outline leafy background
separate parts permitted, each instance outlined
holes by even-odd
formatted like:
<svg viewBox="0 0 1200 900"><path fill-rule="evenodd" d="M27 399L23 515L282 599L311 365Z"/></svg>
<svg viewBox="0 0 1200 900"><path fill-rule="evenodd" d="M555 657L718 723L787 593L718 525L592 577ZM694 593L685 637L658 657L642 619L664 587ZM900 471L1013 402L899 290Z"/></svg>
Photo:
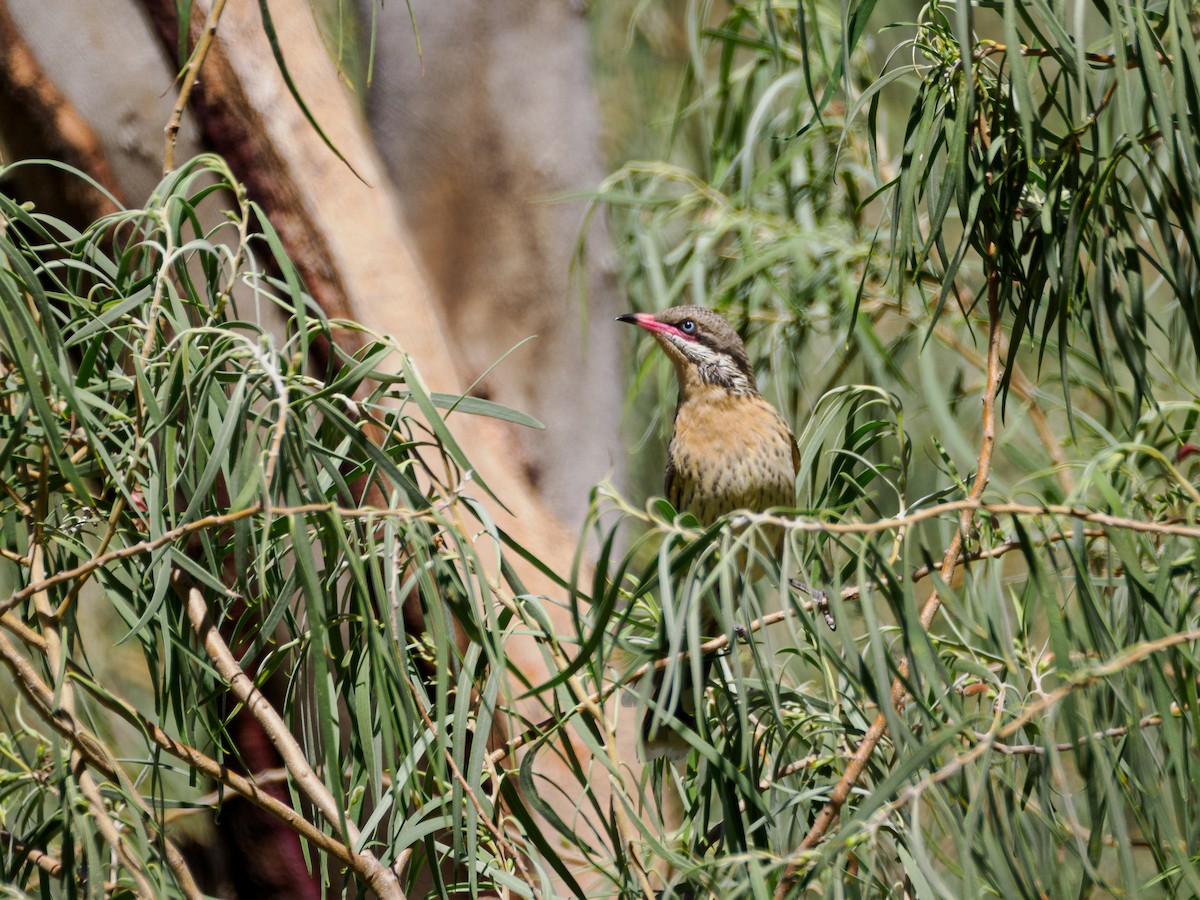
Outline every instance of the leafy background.
<svg viewBox="0 0 1200 900"><path fill-rule="evenodd" d="M844 523L894 518L880 533L793 535L793 559L810 581L856 604L842 607L851 624L832 635L811 620L786 642L797 658L779 690L764 670L754 751L780 767L811 760L813 773L792 779L743 823L771 835L738 853L763 853L760 885L773 884L777 854L799 844L828 792L825 760L841 773L881 708L888 736L872 753L836 829L836 838L794 857L793 873L812 890L927 895L1191 892L1190 711L1194 532L1154 535L1157 525L1191 520L1190 441L1195 421L1195 306L1188 246L1195 229L1193 115L1194 9L1178 4L929 4L875 39L881 12L868 2L839 11L808 4L689 8L691 63L678 134L695 133L706 152L697 160L627 164L604 185L633 296L643 309L694 301L726 311L748 338L765 392L793 415L806 461L798 506L815 519ZM959 522L966 554L990 561L946 569L954 519L912 526L897 521L979 488L984 502L1024 504L1022 516L972 515ZM656 397L647 445L659 446L671 417L670 375L651 351L641 370ZM1038 515L1054 504L1128 517L1124 529L1095 529L1075 515ZM979 408L999 375L994 448ZM897 675L911 698L902 718L891 712L888 684ZM998 371L988 372L989 321L999 327ZM757 608L744 596L725 603L740 616ZM763 890L728 874L720 889ZM735 689L729 708L756 701ZM932 569L932 585L911 582Z"/></svg>
<svg viewBox="0 0 1200 900"><path fill-rule="evenodd" d="M428 393L419 377L420 355L326 317L312 303L269 224L219 158L199 157L168 176L145 209L122 211L81 232L5 197L0 323L2 519L0 653L19 691L3 695L3 865L16 893L193 895L183 851L228 790L287 818L324 884L394 895L673 895L1179 896L1197 893L1195 461L1197 92L1196 13L1187 3L929 4L896 21L873 3L694 3L596 9L597 39L679 49L686 69L670 110L638 93L667 127L630 141L642 158L620 165L593 196L617 242L626 290L639 310L692 301L724 311L746 337L764 392L795 424L804 460L795 516L742 516L706 530L653 500L674 400L669 367L640 343L628 414L641 481L598 486L574 570L555 572L491 521L485 485L444 422L468 413L537 424L495 404ZM639 730L650 666L677 692L707 654L717 661L687 763L637 765L618 740ZM285 758L282 770L242 778L234 727L250 712ZM504 654L513 634L536 639L553 677L533 680ZM551 756L573 776L569 785L543 776ZM523 584L517 562L537 570L550 589ZM550 626L551 606L572 615L571 634ZM716 612L717 634L699 632L701 606ZM776 527L788 532L782 559L767 550ZM561 797L581 798L578 819L558 813ZM640 56L648 78L678 84Z"/></svg>

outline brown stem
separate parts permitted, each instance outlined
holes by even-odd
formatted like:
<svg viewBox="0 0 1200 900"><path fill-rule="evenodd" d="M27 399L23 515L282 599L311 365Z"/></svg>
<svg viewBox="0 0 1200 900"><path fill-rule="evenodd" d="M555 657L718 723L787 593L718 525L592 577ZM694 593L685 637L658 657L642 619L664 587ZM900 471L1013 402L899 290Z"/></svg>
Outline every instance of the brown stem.
<svg viewBox="0 0 1200 900"><path fill-rule="evenodd" d="M32 847L5 828L0 828L0 842L6 849L10 849L15 857L23 854L26 861L38 867L41 871L54 878L59 878L64 874L61 860L36 847Z"/></svg>
<svg viewBox="0 0 1200 900"><path fill-rule="evenodd" d="M1021 55L1028 58L1050 58L1063 55L1067 52L1060 48L1037 48L1021 45L1018 49ZM980 59L1005 53L1009 50L1008 45L989 41L981 43L981 49L975 50L975 58ZM1116 66L1118 61L1115 55L1095 52L1085 52L1084 57L1086 61L1095 65L1112 68ZM1133 53L1126 57L1125 68L1132 69L1142 66L1142 60ZM1155 57L1160 64L1172 64L1172 57L1157 51Z"/></svg>
<svg viewBox="0 0 1200 900"><path fill-rule="evenodd" d="M99 703L124 718L145 733L157 746L198 772L222 784L232 792L273 816L302 838L347 866L353 866L353 857L344 843L316 828L295 809L264 789L281 780L286 781L286 769L281 779L268 772L262 779L248 777L234 771L198 750L177 740L130 705L101 690L85 678L81 683Z"/></svg>
<svg viewBox="0 0 1200 900"><path fill-rule="evenodd" d="M189 98L198 78L200 70L216 35L218 24L227 0L215 0L204 23L203 29L197 44L188 60L180 90L170 118L164 129L165 137L163 175L169 174L174 168L174 154L176 139Z"/></svg>
<svg viewBox="0 0 1200 900"><path fill-rule="evenodd" d="M551 715L524 730L493 751L488 758L489 764L496 765L533 740L548 733L559 724L584 711L584 701L569 710ZM635 682L654 671L661 671L674 664L682 663L690 657L690 650L683 650L674 656L663 657L650 661L627 673L585 698L587 703L601 704L622 687ZM808 600L793 606L764 615L744 625L745 633L751 634L794 617L796 607L811 613L822 608L818 600ZM955 566L961 566L971 562L998 558L1022 548L1023 544L1017 541L1009 541L991 548L961 555ZM1048 544L1072 539L1078 535L1088 538L1102 537L1105 532L1100 529L1086 529L1079 532L1060 532L1046 536L1044 542ZM720 635L700 645L697 649L700 654L706 656L721 652L729 646L731 639L729 635ZM844 603L859 599L865 588L855 584L842 589L840 597ZM927 578L933 571L927 564L913 571L909 579L915 583ZM971 508L982 511L990 511L996 508L984 503ZM877 582L869 587L879 587L883 582ZM1031 508L1034 515L1041 508Z"/></svg>
<svg viewBox="0 0 1200 900"><path fill-rule="evenodd" d="M987 513L1017 517L1031 517L1062 516L1097 525L1139 533L1200 539L1200 526L1180 523L1187 520L1154 521L1114 515L1065 504L1036 504L1005 502L986 503L965 498L909 512L899 517L868 522L850 522L842 523L788 518L775 515L744 512L737 515L737 520L768 525L778 525L786 529L807 533L846 534L872 534L891 531L954 512ZM1186 492L1191 485L1183 483L1178 486Z"/></svg>
<svg viewBox="0 0 1200 900"><path fill-rule="evenodd" d="M72 757L77 756L108 778L124 787L127 795L143 812L143 824L157 833L157 818L134 787L102 741L92 733L84 729L75 715L62 707L56 700L56 694L38 675L33 667L0 632L0 660L11 672L15 685L48 724L71 744L73 749ZM178 848L164 835L159 836L163 842L167 861L185 895L190 898L202 896ZM79 781L91 780L91 775L85 770ZM45 647L45 639L40 636L41 646ZM156 894L151 891L145 895L152 898ZM139 889L149 890L142 887L139 879Z"/></svg>
<svg viewBox="0 0 1200 900"><path fill-rule="evenodd" d="M0 602L0 613L5 612L37 593L58 585L87 575L114 561L147 553L196 531L228 524L261 512L261 507L256 505L233 513L206 517L165 532L158 538L144 541L101 554L71 569L58 572L41 579L35 579L26 587L14 592L7 600Z"/></svg>
<svg viewBox="0 0 1200 900"><path fill-rule="evenodd" d="M1129 726L1119 726L1097 731L1080 737L1076 741L1058 742L1053 748L1060 752L1069 752L1096 741L1123 737L1129 733ZM1025 744L1006 744L993 741L990 746L993 752L1004 755L1044 755L1047 751L1045 745ZM1141 718L1137 724L1140 729L1151 728L1161 725L1163 720L1162 715L1154 714ZM989 736L985 734L976 734L976 740L988 740Z"/></svg>
<svg viewBox="0 0 1200 900"><path fill-rule="evenodd" d="M336 831L340 832L351 849L359 843L360 833L356 825L347 819L327 787L311 766L303 749L293 736L282 718L240 666L210 616L207 602L197 587L186 588L185 602L189 619L210 660L235 697L243 704L264 730L292 777L297 790L306 797ZM372 852L365 849L352 851L352 868L380 897L404 900L404 893L390 869L380 863Z"/></svg>
<svg viewBox="0 0 1200 900"><path fill-rule="evenodd" d="M1175 633L1129 647L1100 665L1074 673L1068 681L1024 708L1016 717L1001 727L987 734L971 749L955 757L921 781L907 787L899 796L872 815L872 820L879 821L911 802L925 790L933 785L944 781L968 765L994 749L996 741L1011 736L1074 692L1087 687L1102 679L1120 672L1163 650L1185 643L1194 643L1200 639L1200 628Z"/></svg>
<svg viewBox="0 0 1200 900"><path fill-rule="evenodd" d="M966 499L945 503L908 513L903 517L856 523L836 523L814 520L810 521L759 514L741 514L748 521L780 525L787 529L811 533L846 534L866 534L890 531L953 512L986 512L990 514L1033 517L1063 516L1106 527L1164 536L1200 538L1200 527L1174 522L1149 521L1060 504L985 503ZM206 517L165 532L157 538L122 547L30 584L0 602L0 613L10 610L33 594L92 572L114 561L147 553L197 531L219 527L262 512L261 506L256 505L239 511ZM370 518L379 517L420 518L428 513L422 510L378 508L340 508L325 503L273 508L275 514L286 515L325 511L348 517Z"/></svg>
<svg viewBox="0 0 1200 900"><path fill-rule="evenodd" d="M535 898L540 898L541 894L537 887L537 880L530 871L523 856L512 844L492 819L479 800L472 785L465 777L455 760L450 747L444 746L444 757L454 778L472 804L479 819L500 848L510 856L519 872L530 888ZM412 681L406 681L421 719L436 741L437 729L424 706L423 700Z"/></svg>
<svg viewBox="0 0 1200 900"><path fill-rule="evenodd" d="M132 877L141 896L149 900L155 893L144 867L129 851L108 809L92 774L87 767L82 752L74 745L70 754L70 769L86 801L89 813L102 837L112 848ZM36 591L32 597L32 604L42 628L47 666L57 681L53 697L57 702L58 712L71 718L75 717L74 689L65 674L61 632L49 598L45 591ZM49 446L43 443L30 556L30 576L36 583L45 575L45 535L43 526L48 510Z"/></svg>
<svg viewBox="0 0 1200 900"><path fill-rule="evenodd" d="M1002 325L999 294L1000 274L993 271L989 277L987 298L989 315L986 378L983 394L982 432L975 479L967 499L979 503L988 482L995 441L995 399L1000 380L1000 352ZM882 710L865 733L838 782L800 845L801 852L812 848L822 841L837 818L879 741L887 731L886 716ZM964 535L968 534L974 521L974 510L968 508L961 511L959 525L944 555L941 568L942 579L947 584L961 557ZM909 662L906 656L900 663L891 688L891 701L894 707L902 705L906 691L905 683L909 673ZM928 630L942 603L936 587L920 610L920 623L923 629ZM783 900L796 878L800 865L794 861L787 865L775 891L775 900Z"/></svg>
<svg viewBox="0 0 1200 900"><path fill-rule="evenodd" d="M15 592L6 600L0 602L0 613L5 612L29 598L35 593L90 574L114 561L147 553L201 530L219 528L263 512L263 507L258 503L240 510L204 517L169 530L157 537L102 553L71 569L58 572L35 581ZM421 519L439 511L445 506L439 503L428 509L363 507L359 508L339 507L328 502L303 505L271 508L274 515L295 515L313 512L332 512L346 518L393 518L405 520ZM54 613L61 617L61 608Z"/></svg>
<svg viewBox="0 0 1200 900"><path fill-rule="evenodd" d="M1048 419L1037 400L1036 390L1019 369L1013 368L1010 372L1010 385L1012 390L1025 404L1031 422L1048 454L1065 497L1069 497L1075 488L1062 443L1051 427ZM981 358L969 347L948 329L938 327L936 331L941 340L981 369L987 368L987 361Z"/></svg>

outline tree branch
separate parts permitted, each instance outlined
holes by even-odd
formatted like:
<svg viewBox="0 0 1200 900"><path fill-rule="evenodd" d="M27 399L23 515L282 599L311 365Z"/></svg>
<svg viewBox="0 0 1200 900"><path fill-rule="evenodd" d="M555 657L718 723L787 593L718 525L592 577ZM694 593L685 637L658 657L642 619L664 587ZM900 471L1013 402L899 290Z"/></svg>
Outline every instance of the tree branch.
<svg viewBox="0 0 1200 900"><path fill-rule="evenodd" d="M283 719L239 665L209 614L209 607L202 593L196 587L185 587L185 603L188 617L210 660L231 691L257 721L278 752L296 787L314 806L334 829L342 834L352 854L351 868L381 897L402 900L405 896L393 872L366 849L355 850L361 840L358 827L346 817L326 785L315 773L303 749L292 735Z"/></svg>
<svg viewBox="0 0 1200 900"><path fill-rule="evenodd" d="M1021 45L1017 49L1021 56L1029 58L1054 58L1073 53L1073 51L1061 48L1038 48ZM976 59L1007 53L1009 49L1008 45L988 40L981 40L974 54ZM1117 66L1118 61L1115 55L1088 51L1083 54L1086 61L1100 67L1112 68ZM1133 53L1126 58L1125 69L1139 68L1143 63L1141 59ZM1160 51L1155 54L1157 63L1168 65L1172 64L1172 58Z"/></svg>
<svg viewBox="0 0 1200 900"><path fill-rule="evenodd" d="M4 613L36 593L75 579L86 576L112 562L151 552L197 531L221 527L264 512L262 505L257 503L241 510L204 517L169 530L157 537L102 553L75 567L35 580L0 603L0 613ZM318 512L332 512L346 518L360 518L385 517L407 519L418 519L432 514L451 501L447 498L432 507L424 509L360 507L346 508L327 503L283 507L273 506L272 513L276 515L288 515Z"/></svg>
<svg viewBox="0 0 1200 900"><path fill-rule="evenodd" d="M63 869L61 860L36 847L30 845L5 828L0 827L0 845L9 848L17 854L24 854L25 859L53 878L61 878L63 874Z"/></svg>
<svg viewBox="0 0 1200 900"><path fill-rule="evenodd" d="M203 775L223 785L240 797L275 817L302 838L350 868L354 863L353 856L345 844L313 826L300 812L263 790L265 786L287 780L287 770L273 770L260 777L247 777L173 737L129 704L101 690L80 672L74 672L75 676L99 703L125 719L146 734L154 744ZM202 803L208 798L200 798Z"/></svg>
<svg viewBox="0 0 1200 900"><path fill-rule="evenodd" d="M109 811L79 747L73 744L70 754L70 767L98 831L127 868L141 896L149 900L156 894L144 866L129 850ZM51 702L57 704L57 712L72 719L75 715L74 691L66 675L60 628L46 591L37 591L32 596L33 605L42 626L46 663L56 682ZM41 580L44 573L45 534L43 524L47 516L49 465L50 453L48 444L42 444L30 557L30 576L35 582ZM189 896L198 896L198 892L189 891Z"/></svg>
<svg viewBox="0 0 1200 900"><path fill-rule="evenodd" d="M987 503L972 499L954 500L906 513L898 517L865 522L834 523L749 512L738 513L733 519L740 522L778 525L790 530L808 533L851 534L869 534L891 531L950 513L976 513L980 512L1018 517L1037 517L1060 516L1112 528L1140 533L1200 539L1200 526L1183 524L1183 520L1157 521L1124 517L1064 504L1032 504L1005 502ZM691 533L700 534L698 528Z"/></svg>
<svg viewBox="0 0 1200 900"><path fill-rule="evenodd" d="M488 758L491 765L497 765L517 750L549 732L557 725L584 711L586 705L581 701L569 710L549 716L524 730L493 751ZM610 682L603 689L587 695L586 702L596 704L604 702L622 687L635 682L653 671L662 671L671 665L683 662L691 656L686 648L673 656L662 657L648 662ZM751 634L794 617L798 608L810 613L820 610L822 604L816 600L806 600L799 604L764 615L742 626L744 634ZM961 555L955 566L962 566L972 562L998 558L1020 549L1023 545L1015 540L990 548ZM1087 538L1101 538L1105 533L1102 529L1086 529L1080 532L1063 532L1047 535L1044 543L1054 543L1073 539L1077 534ZM708 656L725 650L733 639L728 635L719 635L697 647L701 655ZM844 603L858 600L867 588L856 585L843 588L839 596ZM932 568L927 565L914 570L910 578L915 584L931 574ZM995 511L996 506L984 504L969 507L981 511ZM879 587L883 582L875 582L870 587Z"/></svg>
<svg viewBox="0 0 1200 900"><path fill-rule="evenodd" d="M33 667L0 632L0 660L10 671L17 688L30 702L47 724L67 740L83 759L114 782L123 786L131 800L136 803L143 814L143 821L163 842L168 863L175 875L181 889L189 897L201 897L200 893L178 849L157 827L157 818L131 783L102 741L82 726L76 716L56 703L55 693L38 675ZM151 891L145 895L153 898L156 894Z"/></svg>
<svg viewBox="0 0 1200 900"><path fill-rule="evenodd" d="M155 745L205 776L220 783L239 796L277 818L301 837L347 866L352 866L353 858L345 844L316 828L294 809L261 789L280 779L275 771L264 773L261 779L243 776L194 748L176 739L128 703L103 690L73 662L68 661L68 668L73 679L92 695L98 703L120 716L147 736ZM84 746L101 746L99 738L75 724L76 732L63 731L47 714L52 691L0 634L0 656L13 673L18 685L28 689L35 706L51 725L69 738L76 733ZM0 625L40 652L45 652L45 639L8 614L0 617ZM152 821L158 820L147 810ZM286 781L286 770L282 770Z"/></svg>
<svg viewBox="0 0 1200 900"><path fill-rule="evenodd" d="M1059 742L1053 745L1054 749L1060 752L1071 752L1092 742L1122 737L1128 734L1129 726L1118 726L1097 731L1080 737L1074 741ZM1006 744L992 741L991 747L994 752L1004 755L1045 755L1047 749L1045 745L1025 744ZM1162 724L1163 717L1157 714L1142 717L1138 723L1138 728L1151 728ZM975 738L982 741L991 740L990 735L976 733Z"/></svg>
<svg viewBox="0 0 1200 900"><path fill-rule="evenodd" d="M541 894L537 887L537 879L533 877L522 854L514 847L481 804L472 785L463 774L449 747L443 746L443 755L453 776L474 808L479 819L500 848L507 852L536 899L540 900ZM425 726L436 739L437 729L425 708L423 700L412 681L406 682L420 716Z"/></svg>
<svg viewBox="0 0 1200 900"><path fill-rule="evenodd" d="M1102 664L1073 673L1066 682L1027 706L1010 722L991 731L972 748L960 754L919 782L909 786L892 801L879 809L871 818L880 822L932 786L945 780L996 747L996 741L1013 735L1036 718L1054 707L1069 695L1093 684L1097 681L1118 673L1156 653L1184 643L1193 643L1200 640L1200 627L1133 645Z"/></svg>

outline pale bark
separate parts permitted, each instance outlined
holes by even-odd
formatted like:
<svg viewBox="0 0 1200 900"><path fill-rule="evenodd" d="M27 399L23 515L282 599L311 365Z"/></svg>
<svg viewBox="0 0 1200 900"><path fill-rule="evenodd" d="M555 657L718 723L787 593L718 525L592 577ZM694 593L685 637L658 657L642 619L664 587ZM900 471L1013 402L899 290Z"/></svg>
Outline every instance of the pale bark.
<svg viewBox="0 0 1200 900"><path fill-rule="evenodd" d="M370 123L380 152L394 180L421 262L455 343L454 353L464 375L473 379L515 345L534 334L482 386L493 399L534 413L546 424L546 431L517 434L524 465L547 504L574 528L582 518L591 486L611 473L619 477L623 455L618 438L621 395L618 385L621 333L612 318L628 309L616 289L611 250L602 226L589 230L587 259L576 272L571 265L587 201L563 196L593 191L607 174L600 155L601 123L591 77L591 39L582 4L563 0L491 0L481 3L412 0L422 51L420 60L407 16L379 17L374 79L367 95Z"/></svg>
<svg viewBox="0 0 1200 900"><path fill-rule="evenodd" d="M122 198L122 191L99 139L89 123L44 69L18 27L5 3L0 0L0 120L20 122L22 127L3 129L0 133L0 155L9 161L34 155L52 158L80 169L96 181L101 189L94 188L76 179L64 179L51 176L44 170L28 169L18 174L38 181L29 188L39 194L52 213L61 216L72 212L90 221L114 210Z"/></svg>

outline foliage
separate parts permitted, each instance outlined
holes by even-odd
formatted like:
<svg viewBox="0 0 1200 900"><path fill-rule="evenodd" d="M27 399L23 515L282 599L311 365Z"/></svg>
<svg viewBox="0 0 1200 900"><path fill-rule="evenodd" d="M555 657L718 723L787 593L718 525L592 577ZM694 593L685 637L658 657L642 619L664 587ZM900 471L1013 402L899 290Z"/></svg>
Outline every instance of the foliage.
<svg viewBox="0 0 1200 900"><path fill-rule="evenodd" d="M906 24L874 2L689 5L690 55L678 135L701 134L699 164L683 153L624 165L597 193L619 240L629 292L640 309L693 302L723 310L746 336L765 393L794 416L805 464L787 551L757 590L739 579L735 529L704 536L658 513L621 512L648 529L635 559L656 555L643 574L626 564L611 571L632 597L650 596L640 617L663 622L666 646L704 650L678 610L682 596L722 611L731 648L709 693L710 724L680 781L688 804L685 833L663 848L679 884L736 897L805 891L836 896L1189 895L1197 890L1196 652L1196 492L1190 442L1197 421L1195 263L1200 147L1193 137L1200 108L1194 10L1187 4L928 3ZM670 368L647 346L635 390L655 389L651 420L665 436L674 398ZM794 576L827 593L837 632L827 629L811 598L787 585Z"/></svg>
<svg viewBox="0 0 1200 900"><path fill-rule="evenodd" d="M795 419L804 462L795 515L740 514L706 529L657 500L643 508L600 485L573 572L557 572L495 525L493 499L444 421L468 412L536 424L490 403L428 393L401 348L316 309L267 221L220 160L204 156L170 174L144 209L119 211L80 232L3 196L0 279L0 655L15 689L0 692L0 859L13 889L71 896L196 895L177 845L232 795L250 798L296 833L318 880L348 893L543 896L685 894L764 896L1178 895L1198 892L1197 597L1195 306L1197 61L1191 8L1172 0L1153 5L933 4L889 30L874 1L688 6L689 71L678 109L681 153L625 166L602 186L635 304L648 309L688 300L724 310L747 336L765 392ZM640 764L622 749L651 710L691 684L703 708L686 765ZM234 730L248 713L283 758L284 772L247 771ZM647 353L641 373L655 376L653 423L670 422L668 369ZM532 639L551 678L525 672L506 652L514 639ZM713 609L719 633L700 634L701 606ZM718 672L701 694L704 655Z"/></svg>
<svg viewBox="0 0 1200 900"><path fill-rule="evenodd" d="M456 410L537 425L529 417L483 401L429 393L397 347L346 322L329 322L305 293L276 235L219 159L201 156L168 176L144 209L119 211L81 232L1 197L4 260L0 268L0 414L4 418L0 512L0 654L17 690L0 690L3 720L0 818L4 880L69 896L105 896L131 890L157 898L189 893L187 869L172 846L232 796L248 796L303 837L317 879L406 889L435 877L436 893L506 887L530 896L549 875L536 851L522 853L531 814L514 793L502 821L496 811L508 779L483 783L492 768L485 736L511 693L504 643L513 629L537 629L539 600L525 597L512 568L495 566L502 540L478 498L488 494L442 420ZM249 709L284 760L286 791L271 797L271 775L252 787L237 739L238 710Z"/></svg>

